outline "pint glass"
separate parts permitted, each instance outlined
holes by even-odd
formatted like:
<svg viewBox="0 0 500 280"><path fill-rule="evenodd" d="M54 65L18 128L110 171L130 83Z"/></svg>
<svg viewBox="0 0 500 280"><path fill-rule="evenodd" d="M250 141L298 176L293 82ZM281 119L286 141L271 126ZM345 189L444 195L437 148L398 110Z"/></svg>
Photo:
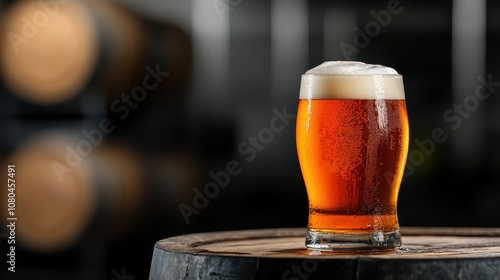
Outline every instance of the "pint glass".
<svg viewBox="0 0 500 280"><path fill-rule="evenodd" d="M296 127L296 141L299 160L308 195L309 207L309 217L306 238L306 245L309 249L332 250L382 250L395 248L401 246L401 241L397 216L397 198L404 170L408 148L409 130L402 76L390 68L350 62L329 62L321 65L324 69L308 72L302 75Z"/></svg>

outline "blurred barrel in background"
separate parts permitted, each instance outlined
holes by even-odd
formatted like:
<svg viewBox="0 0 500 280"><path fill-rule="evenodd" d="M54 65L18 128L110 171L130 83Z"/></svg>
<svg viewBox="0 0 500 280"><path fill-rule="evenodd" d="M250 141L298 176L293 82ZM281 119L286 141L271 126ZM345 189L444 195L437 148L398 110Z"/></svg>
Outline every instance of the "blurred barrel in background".
<svg viewBox="0 0 500 280"><path fill-rule="evenodd" d="M30 143L16 151L6 162L15 164L18 171L16 175L16 202L16 213L18 217L17 228L17 236L20 243L33 249L51 250L67 246L80 236L89 221L92 214L93 202L95 195L91 188L90 173L87 165L83 165L73 171L60 182L51 167L55 164L64 164L64 152L56 146L61 141L48 142L44 140L38 143ZM7 214L3 208L4 218Z"/></svg>
<svg viewBox="0 0 500 280"><path fill-rule="evenodd" d="M130 91L144 76L146 64L152 66L158 65L172 73L169 82L170 88L184 84L191 72L191 44L188 35L178 26L167 21L161 22L144 18L121 6L105 1L82 0L78 1L45 1L23 0L16 3L6 11L0 38L0 65L6 85L16 95L30 102L47 105L60 103L70 99L79 94L91 85L96 85L104 91L109 99L118 98L121 93Z"/></svg>
<svg viewBox="0 0 500 280"><path fill-rule="evenodd" d="M32 138L22 145L8 158L7 162L16 165L16 197L17 237L21 244L35 251L55 251L72 246L87 234L97 234L109 238L118 234L125 235L126 231L136 220L145 189L144 184L142 165L138 155L130 148L122 144L106 143L92 148L87 140L80 140L69 134L46 132ZM4 218L7 214L6 209L2 209ZM4 197L7 189L3 189Z"/></svg>
<svg viewBox="0 0 500 280"><path fill-rule="evenodd" d="M16 95L31 102L45 104L53 104L65 101L75 96L91 83L96 82L102 83L109 91L118 92L123 90L140 75L141 65L144 60L144 34L140 21L125 9L105 1L39 1L26 0L15 3L6 13L1 38L1 67L5 82L10 90Z"/></svg>
<svg viewBox="0 0 500 280"><path fill-rule="evenodd" d="M163 95L167 97L173 97L171 93L174 91L173 95L178 95L179 89L185 87L191 76L192 66L192 46L191 40L187 32L178 25L169 21L145 20L148 27L150 39L156 42L156 44L152 43L148 45L150 48L150 63L155 65L160 64L161 68L169 71L168 81L163 88L166 91Z"/></svg>
<svg viewBox="0 0 500 280"><path fill-rule="evenodd" d="M0 155L18 167L18 184L24 187L17 190L18 210L18 239L23 248L37 252L53 252L80 247L86 239L112 240L116 237L124 238L137 233L136 217L143 211L163 216L167 212L177 209L177 202L189 198L201 175L197 156L185 149L181 152L163 147L172 143L169 139L184 145L185 138L176 134L176 130L187 130L176 120L186 109L182 98L188 90L186 85L191 73L191 37L175 21L151 19L116 3L88 0L20 0L4 6L0 24L0 73L2 77L0 100L0 129L8 132L0 140ZM117 100L123 102L123 95L130 95L137 86L142 86L147 75L154 75L151 71L169 72L168 78L151 91L151 96L127 122L109 106ZM116 122L117 129L102 142L79 154L75 152L83 140L79 127L96 128L107 117ZM63 133L43 132L61 128ZM123 142L128 142L139 149L133 150ZM158 119L171 120L162 124L157 123ZM147 154L150 145L154 153ZM154 120L149 123L140 120Z"/></svg>

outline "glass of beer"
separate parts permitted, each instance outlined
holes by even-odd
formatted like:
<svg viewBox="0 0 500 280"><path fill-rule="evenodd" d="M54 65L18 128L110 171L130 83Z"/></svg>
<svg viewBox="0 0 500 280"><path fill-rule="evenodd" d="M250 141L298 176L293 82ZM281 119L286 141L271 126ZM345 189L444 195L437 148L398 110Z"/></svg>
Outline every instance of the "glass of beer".
<svg viewBox="0 0 500 280"><path fill-rule="evenodd" d="M309 217L306 238L306 245L308 249L331 250L387 250L402 246L397 215L397 199L406 161L409 137L409 128L402 77L394 69L379 65L371 65L358 62L326 62L302 75L296 127L296 141L299 160L308 195L309 207Z"/></svg>

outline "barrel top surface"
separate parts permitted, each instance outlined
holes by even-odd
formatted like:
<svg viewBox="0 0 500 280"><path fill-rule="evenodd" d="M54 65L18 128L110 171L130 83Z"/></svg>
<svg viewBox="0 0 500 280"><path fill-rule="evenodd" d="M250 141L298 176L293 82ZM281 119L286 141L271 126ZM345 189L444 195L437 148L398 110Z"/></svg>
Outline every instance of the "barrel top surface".
<svg viewBox="0 0 500 280"><path fill-rule="evenodd" d="M403 227L401 231L403 244L399 249L391 251L339 252L306 250L305 245L305 228L266 229L187 234L169 238L158 241L155 249L174 253L196 255L265 258L295 258L356 259L363 258L386 259L445 259L468 258L500 258L500 228L417 228Z"/></svg>

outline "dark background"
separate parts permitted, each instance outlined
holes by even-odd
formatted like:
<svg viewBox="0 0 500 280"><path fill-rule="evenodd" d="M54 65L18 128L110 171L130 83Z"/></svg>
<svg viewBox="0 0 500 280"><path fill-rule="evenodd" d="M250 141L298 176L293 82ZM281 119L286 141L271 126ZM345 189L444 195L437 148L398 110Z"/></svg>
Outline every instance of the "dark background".
<svg viewBox="0 0 500 280"><path fill-rule="evenodd" d="M406 172L399 195L398 212L401 226L421 226L500 227L500 215L500 98L496 91L478 105L456 129L443 115L473 94L481 76L500 82L500 58L497 51L500 46L500 6L497 2L447 1L400 0L398 13L391 17L354 55L345 56L340 46L348 44L356 48L356 27L363 31L391 1L275 1L252 0L231 1L213 0L174 1L170 0L114 1L130 11L144 26L147 58L137 68L143 77L145 67L160 64L163 70L172 73L158 89L152 92L122 121L111 109L110 91L94 77L72 98L49 106L20 99L4 79L0 91L0 148L2 160L6 160L21 147L22 143L47 130L57 129L75 133L82 137L80 130L96 128L102 118L109 117L116 125L115 131L105 135L105 142L111 145L127 145L129 151L135 154L142 178L138 187L141 193L139 206L133 209L136 218L125 219L131 224L125 229L111 235L106 232L116 221L112 215L104 222L96 215L78 238L65 247L41 250L18 242L15 274L5 272L9 279L112 279L123 270L137 279L147 279L154 244L157 240L184 233L258 228L303 227L307 225L307 199L295 149L295 129L293 120L250 160L250 156L239 151L238 147L267 127L274 115L273 109L295 114L301 74L326 60L355 60L391 66L404 76L410 131L409 163L416 169ZM179 209L181 203L193 207L194 188L202 191L206 184L213 181L209 173L223 171L230 160L238 162L242 169L198 214L191 215L187 225ZM430 139L435 128L442 128L448 137L444 143L434 143L435 150L427 154L414 141ZM184 32L189 40L188 46L178 38L158 39L164 24L174 25ZM189 69L176 76L179 65L171 62L180 57ZM119 92L128 92L143 80L139 78L122 82L133 86ZM172 49L179 45L188 50L188 55L173 54ZM3 12L7 11L17 1L4 1ZM0 207L6 208L6 197L2 195ZM7 252L2 238L2 259ZM97 69L94 76L106 75ZM8 268L3 260L2 273ZM104 189L107 184L95 184Z"/></svg>

